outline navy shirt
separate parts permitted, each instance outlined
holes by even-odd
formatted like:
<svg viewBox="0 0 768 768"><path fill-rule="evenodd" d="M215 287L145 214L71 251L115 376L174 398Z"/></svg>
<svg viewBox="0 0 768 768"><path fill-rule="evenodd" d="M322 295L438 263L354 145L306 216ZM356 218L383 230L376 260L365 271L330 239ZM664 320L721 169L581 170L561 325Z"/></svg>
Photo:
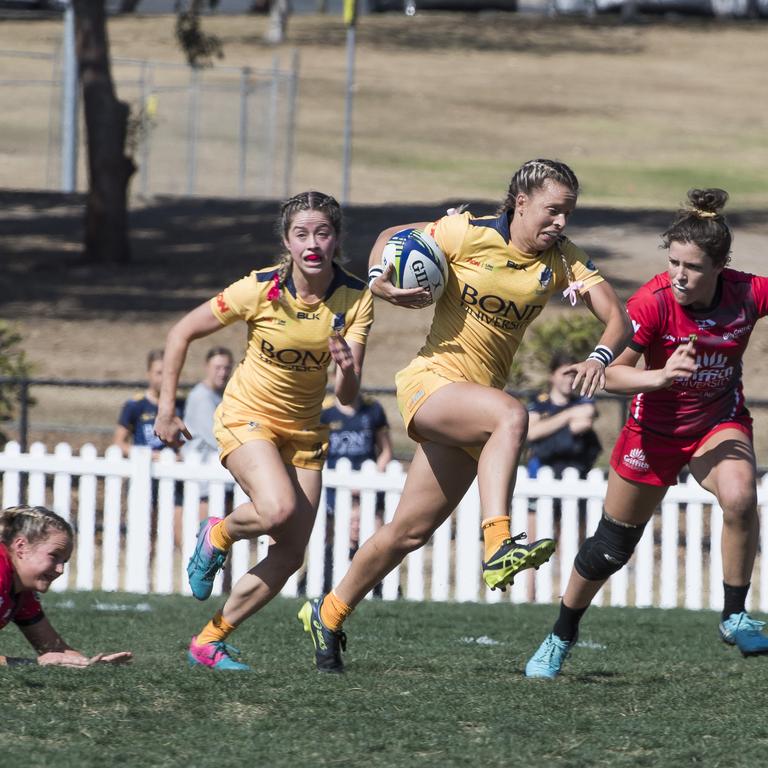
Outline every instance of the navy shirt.
<svg viewBox="0 0 768 768"><path fill-rule="evenodd" d="M556 477L560 477L564 469L574 466L583 477L593 466L602 448L597 434L591 429L579 434L573 434L567 424L556 432L540 440L529 442L528 475L535 477L540 466L544 465L552 467ZM563 405L558 405L552 402L547 394L542 394L528 408L529 412L539 413L544 418L549 417L575 406L586 404L594 404L594 399L586 397L578 397Z"/></svg>
<svg viewBox="0 0 768 768"><path fill-rule="evenodd" d="M379 429L388 427L387 417L380 403L374 400L364 400L359 410L349 416L335 406L323 410L321 414L321 423L328 424L330 429L327 465L332 469L340 458L348 458L354 469L359 469L365 460L376 460L376 434Z"/></svg>
<svg viewBox="0 0 768 768"><path fill-rule="evenodd" d="M154 424L157 414L158 406L150 401L144 396L138 396L125 402L122 409L118 420L118 424L129 430L132 436L133 444L137 446L147 446L154 450L160 450L166 446L154 433ZM183 411L183 401L176 401L176 415L181 416Z"/></svg>

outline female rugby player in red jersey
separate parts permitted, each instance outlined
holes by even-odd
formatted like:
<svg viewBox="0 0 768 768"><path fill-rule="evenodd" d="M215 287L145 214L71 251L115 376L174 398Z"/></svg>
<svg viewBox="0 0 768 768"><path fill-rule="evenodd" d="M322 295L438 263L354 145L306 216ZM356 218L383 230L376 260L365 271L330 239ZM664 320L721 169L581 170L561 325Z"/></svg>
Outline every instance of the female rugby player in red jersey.
<svg viewBox="0 0 768 768"><path fill-rule="evenodd" d="M634 395L629 416L612 453L604 515L595 532L579 549L554 629L527 663L526 676L554 679L575 642L581 617L605 581L628 561L654 511L685 465L701 486L714 494L723 510L722 552L724 583L724 604L719 631L724 642L738 647L744 655L768 653L768 638L761 631L763 624L746 614L745 604L758 543L756 476L751 417L745 406L741 378L742 358L756 321L768 313L768 279L727 268L732 234L721 212L729 195L721 189L689 190L689 207L680 212L662 237L669 256L667 271L656 276L633 294L627 306L635 331L628 347L606 371L606 390ZM643 356L645 368L634 367Z"/></svg>
<svg viewBox="0 0 768 768"><path fill-rule="evenodd" d="M0 628L13 621L38 654L37 659L31 659L0 656L0 666L15 666L21 664L30 664L84 667L99 663L118 663L128 661L133 657L129 651L88 657L70 647L53 627L45 615L37 595L48 590L52 582L60 576L72 552L73 534L71 526L60 516L43 507L22 506L8 507L0 513Z"/></svg>

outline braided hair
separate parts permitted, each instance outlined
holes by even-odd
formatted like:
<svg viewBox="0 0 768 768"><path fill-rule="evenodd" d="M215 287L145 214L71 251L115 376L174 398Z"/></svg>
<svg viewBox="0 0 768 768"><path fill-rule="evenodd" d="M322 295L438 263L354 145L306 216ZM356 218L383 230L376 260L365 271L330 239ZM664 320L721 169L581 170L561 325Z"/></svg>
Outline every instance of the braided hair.
<svg viewBox="0 0 768 768"><path fill-rule="evenodd" d="M292 222L297 214L304 211L318 211L326 215L337 237L336 251L334 255L334 260L340 258L340 241L342 233L342 212L341 207L334 197L317 191L311 190L297 194L282 203L279 217L276 223L276 232L281 242L287 239ZM291 267L291 255L287 252L282 256L278 266L276 285L277 289L282 289L290 275Z"/></svg>
<svg viewBox="0 0 768 768"><path fill-rule="evenodd" d="M688 206L681 208L670 226L662 235L662 247L668 249L672 242L693 243L711 259L715 267L723 267L729 263L732 235L727 222L722 213L729 196L726 191L718 188L692 189L688 191Z"/></svg>
<svg viewBox="0 0 768 768"><path fill-rule="evenodd" d="M564 186L577 196L579 191L579 183L576 176L569 166L562 162L546 159L534 159L526 162L515 172L511 179L506 197L498 209L497 214L515 210L517 194L531 195L534 191L542 188L548 179Z"/></svg>
<svg viewBox="0 0 768 768"><path fill-rule="evenodd" d="M0 512L0 542L8 546L19 536L25 537L30 544L45 540L53 529L65 533L71 542L74 537L73 530L69 523L53 511L41 506L18 505L6 508Z"/></svg>

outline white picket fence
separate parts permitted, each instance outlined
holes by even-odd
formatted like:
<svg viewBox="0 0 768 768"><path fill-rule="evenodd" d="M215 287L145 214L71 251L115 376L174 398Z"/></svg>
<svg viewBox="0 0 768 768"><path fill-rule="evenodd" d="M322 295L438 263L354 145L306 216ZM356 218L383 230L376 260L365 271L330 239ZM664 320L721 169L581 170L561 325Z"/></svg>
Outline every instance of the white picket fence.
<svg viewBox="0 0 768 768"><path fill-rule="evenodd" d="M59 444L51 454L38 442L26 454L12 441L0 454L3 507L24 503L49 506L76 526L76 548L64 575L51 587L57 591L69 589L189 594L184 566L194 546L198 524L201 482L208 482L209 514L223 516L227 491L233 488L235 505L247 499L219 463L178 462L169 450L154 463L147 448L134 448L128 459L114 446L101 456L88 444L75 456L68 444ZM586 533L592 533L601 515L606 480L602 472L594 469L585 480L571 472L558 481L544 468L534 480L520 470L511 512L513 534L535 525L537 538L556 534L555 499L560 505L557 555L535 573L522 573L507 593L489 591L481 581L480 505L477 484L472 486L454 514L437 531L428 546L414 552L382 582L383 599L534 602L551 603L563 592L579 542L579 504L586 507ZM640 543L629 566L616 574L596 598L598 604L720 609L722 598L722 567L720 549L722 514L711 495L690 480L671 489ZM356 472L344 460L334 469L324 469L324 486L336 488L333 558L334 580L345 572L349 562L349 530L353 490L360 491L360 542L374 532L377 492L385 493L385 521L392 518L406 477L401 466L394 461L383 474L370 462ZM325 561L326 515L319 514L309 542L304 574L293 575L282 591L285 596L296 596L303 575L309 596L322 592ZM270 541L262 536L254 542L240 541L233 546L230 567L233 582L265 556ZM762 528L760 552L750 599L762 611L768 611L768 524ZM174 483L184 483L181 553L174 546ZM158 511L153 533L151 497L153 480L158 480ZM758 489L761 510L768 506L768 481L764 478ZM219 574L213 593L222 592L222 578Z"/></svg>

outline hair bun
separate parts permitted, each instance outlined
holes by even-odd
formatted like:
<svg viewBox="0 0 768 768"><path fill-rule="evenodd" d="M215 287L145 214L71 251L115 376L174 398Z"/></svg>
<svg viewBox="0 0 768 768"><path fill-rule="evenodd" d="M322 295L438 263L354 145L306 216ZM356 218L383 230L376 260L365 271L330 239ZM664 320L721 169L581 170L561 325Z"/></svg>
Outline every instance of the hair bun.
<svg viewBox="0 0 768 768"><path fill-rule="evenodd" d="M714 214L720 214L722 210L725 206L729 196L725 190L717 188L709 188L707 189L692 189L688 191L688 199L692 208L697 211Z"/></svg>

